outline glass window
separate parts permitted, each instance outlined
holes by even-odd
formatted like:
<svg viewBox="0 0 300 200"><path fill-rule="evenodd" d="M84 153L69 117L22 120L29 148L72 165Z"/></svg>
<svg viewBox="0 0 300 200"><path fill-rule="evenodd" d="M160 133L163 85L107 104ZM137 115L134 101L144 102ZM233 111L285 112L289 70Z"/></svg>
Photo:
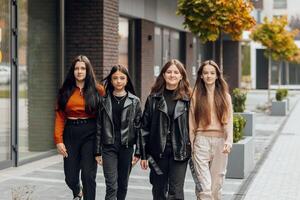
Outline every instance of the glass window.
<svg viewBox="0 0 300 200"><path fill-rule="evenodd" d="M198 62L198 56L197 47L198 41L195 36L194 38L193 36L193 57L192 72L192 81L191 79L192 84L196 81L197 73L198 66L201 65Z"/></svg>
<svg viewBox="0 0 300 200"><path fill-rule="evenodd" d="M262 11L260 10L255 11L257 12L256 18L258 19L256 19L257 23L258 24L262 23L262 18L261 20L262 16L262 12L261 14Z"/></svg>
<svg viewBox="0 0 300 200"><path fill-rule="evenodd" d="M178 31L167 29L169 28L159 27L155 27L154 49L155 57L155 61L154 74L158 76L159 71L165 63L169 61L171 59L179 59L180 61L180 35Z"/></svg>
<svg viewBox="0 0 300 200"><path fill-rule="evenodd" d="M287 0L274 0L273 3L273 8L278 9L286 9L287 7Z"/></svg>
<svg viewBox="0 0 300 200"><path fill-rule="evenodd" d="M276 85L279 84L279 64L281 63L274 61L272 61L271 74L271 83L272 85Z"/></svg>
<svg viewBox="0 0 300 200"><path fill-rule="evenodd" d="M162 65L164 65L170 58L170 30L164 28L163 31L163 54Z"/></svg>
<svg viewBox="0 0 300 200"><path fill-rule="evenodd" d="M6 0L0 0L0 110L1 114L0 125L0 162L3 161L11 160L11 119L10 121L11 115L11 87L11 83L10 48L10 14L9 9L10 1Z"/></svg>
<svg viewBox="0 0 300 200"><path fill-rule="evenodd" d="M191 83L195 82L197 77L197 72L199 67L204 60L205 56L204 55L204 45L201 43L199 38L195 37L193 37L193 59L192 74L192 78Z"/></svg>
<svg viewBox="0 0 300 200"><path fill-rule="evenodd" d="M300 65L298 64L294 64L290 63L289 66L289 84L295 85L299 85L300 83Z"/></svg>
<svg viewBox="0 0 300 200"><path fill-rule="evenodd" d="M20 161L24 160L48 151L54 148L53 138L54 124L54 113L56 96L58 89L60 75L59 74L59 50L60 46L59 42L59 0L47 0L39 1L19 0L19 42L18 46L19 64L19 97L18 101L19 111L18 119L19 123L19 129L18 133L19 143L19 155Z"/></svg>
<svg viewBox="0 0 300 200"><path fill-rule="evenodd" d="M176 59L180 60L180 39L179 32L177 31L171 31L170 40L170 59Z"/></svg>
<svg viewBox="0 0 300 200"><path fill-rule="evenodd" d="M128 67L128 49L129 29L129 20L125 18L119 17L119 48L118 46L119 52L119 64L123 65L127 67Z"/></svg>
<svg viewBox="0 0 300 200"><path fill-rule="evenodd" d="M157 77L159 74L160 69L162 66L162 29L159 27L155 27L154 45L154 56L155 62L154 71L154 75Z"/></svg>

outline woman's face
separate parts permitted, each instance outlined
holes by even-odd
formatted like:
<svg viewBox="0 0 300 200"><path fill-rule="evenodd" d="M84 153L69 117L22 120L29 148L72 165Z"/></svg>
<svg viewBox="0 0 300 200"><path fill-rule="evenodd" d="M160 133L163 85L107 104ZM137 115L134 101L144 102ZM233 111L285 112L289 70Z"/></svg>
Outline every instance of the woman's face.
<svg viewBox="0 0 300 200"><path fill-rule="evenodd" d="M117 72L116 70L116 72L112 74L111 78L111 82L113 86L115 91L122 91L124 90L128 80L127 81L127 77L126 74L125 74L118 70Z"/></svg>
<svg viewBox="0 0 300 200"><path fill-rule="evenodd" d="M205 65L203 68L203 69L201 77L205 83L207 85L211 85L215 84L216 78L217 80L217 75L215 67L210 65Z"/></svg>
<svg viewBox="0 0 300 200"><path fill-rule="evenodd" d="M169 89L176 89L179 83L182 78L182 76L179 70L175 65L171 65L166 71L163 75L164 78L166 83L166 87Z"/></svg>
<svg viewBox="0 0 300 200"><path fill-rule="evenodd" d="M74 76L76 81L79 82L83 82L85 80L86 76L86 66L84 62L79 61L77 62L76 63L74 69Z"/></svg>

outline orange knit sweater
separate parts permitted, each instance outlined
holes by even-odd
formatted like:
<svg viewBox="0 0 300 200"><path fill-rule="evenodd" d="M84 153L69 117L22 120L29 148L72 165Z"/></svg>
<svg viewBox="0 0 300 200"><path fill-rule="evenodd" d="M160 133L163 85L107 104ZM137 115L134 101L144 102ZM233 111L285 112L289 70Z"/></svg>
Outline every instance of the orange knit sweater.
<svg viewBox="0 0 300 200"><path fill-rule="evenodd" d="M94 118L97 116L88 114L85 111L85 105L84 96L80 94L80 90L77 86L73 93L70 97L66 105L65 111L57 110L56 109L55 125L54 136L54 140L55 144L62 143L63 143L63 135L65 123L67 118L71 117L74 118ZM98 84L97 88L100 95L103 96L105 93L104 87Z"/></svg>

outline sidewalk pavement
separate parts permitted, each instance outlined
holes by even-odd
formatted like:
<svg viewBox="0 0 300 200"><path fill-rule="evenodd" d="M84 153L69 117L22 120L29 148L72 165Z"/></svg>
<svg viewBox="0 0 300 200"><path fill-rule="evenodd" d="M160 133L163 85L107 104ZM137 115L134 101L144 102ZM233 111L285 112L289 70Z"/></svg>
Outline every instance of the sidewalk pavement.
<svg viewBox="0 0 300 200"><path fill-rule="evenodd" d="M300 186L299 182L300 178L300 133L299 128L300 106L300 102L298 102L288 118L282 129L279 134L277 139L270 151L267 158L261 167L250 186L245 196L245 200L269 199L276 200L300 200Z"/></svg>
<svg viewBox="0 0 300 200"><path fill-rule="evenodd" d="M251 185L247 179L226 179L224 184L223 193L223 200L229 200L244 197L244 193L249 188L245 200L254 199L300 199L298 190L299 184L295 181L300 180L299 166L300 162L296 153L298 143L297 138L296 127L297 116L300 116L300 103L296 105L297 100L300 99L300 93L292 91L290 99L291 107L296 106L289 116L279 117L271 116L261 112L256 112L255 129L255 162L259 163L260 159L264 157L270 148L273 140L281 129L283 134L279 136L266 161ZM21 193L21 188L27 186L32 189L32 200L61 200L72 199L71 193L64 182L64 178L62 160L61 156L56 155L15 168L11 168L0 170L0 200L12 200L12 190L18 189ZM127 200L148 200L152 199L151 192L151 186L149 182L149 171L142 171L139 166L135 166L130 177ZM267 101L267 91L249 91L246 106L248 111L255 111L257 105ZM188 171L185 184L185 199L189 200L196 199L194 192L194 184L190 172ZM101 166L99 167L97 177L97 199L104 199L105 187L103 175ZM282 130L282 127L288 117L287 123ZM288 194L291 196L282 196ZM278 172L275 176L275 172Z"/></svg>

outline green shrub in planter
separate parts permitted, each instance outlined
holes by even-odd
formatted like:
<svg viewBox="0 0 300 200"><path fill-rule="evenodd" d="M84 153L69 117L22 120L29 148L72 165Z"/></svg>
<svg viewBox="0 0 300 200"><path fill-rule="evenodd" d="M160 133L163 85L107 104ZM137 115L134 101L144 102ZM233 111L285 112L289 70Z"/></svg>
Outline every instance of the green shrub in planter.
<svg viewBox="0 0 300 200"><path fill-rule="evenodd" d="M280 89L283 91L284 97L285 99L288 95L288 89Z"/></svg>
<svg viewBox="0 0 300 200"><path fill-rule="evenodd" d="M242 139L243 138L243 134L244 128L246 124L246 119L240 115L234 115L233 120L233 142L235 143Z"/></svg>
<svg viewBox="0 0 300 200"><path fill-rule="evenodd" d="M276 92L276 99L277 101L281 101L285 98L286 98L288 94L288 90L286 89L277 89Z"/></svg>
<svg viewBox="0 0 300 200"><path fill-rule="evenodd" d="M247 97L247 93L238 88L235 88L233 91L232 99L233 107L234 112L244 112L245 108L245 104Z"/></svg>

